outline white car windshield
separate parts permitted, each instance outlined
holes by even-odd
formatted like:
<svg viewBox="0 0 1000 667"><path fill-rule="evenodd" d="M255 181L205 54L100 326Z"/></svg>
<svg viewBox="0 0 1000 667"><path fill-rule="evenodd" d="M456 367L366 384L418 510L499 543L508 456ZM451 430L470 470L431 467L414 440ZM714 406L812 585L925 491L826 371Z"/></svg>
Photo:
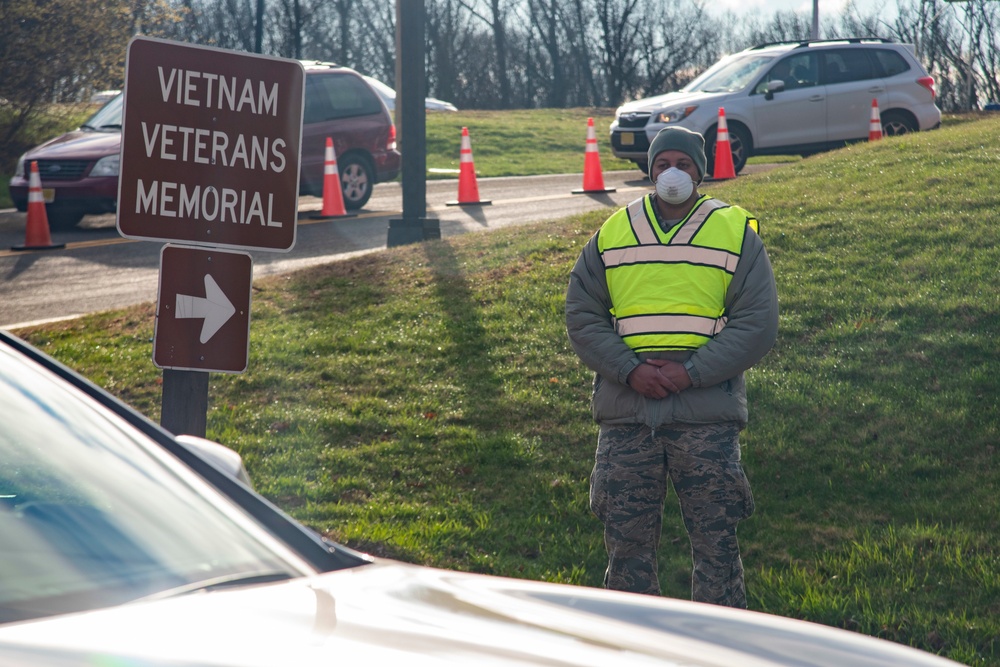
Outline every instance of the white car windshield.
<svg viewBox="0 0 1000 667"><path fill-rule="evenodd" d="M716 93L737 92L752 84L771 63L775 56L762 54L739 54L722 60L697 77L686 86L682 88L680 92L695 92Z"/></svg>
<svg viewBox="0 0 1000 667"><path fill-rule="evenodd" d="M367 76L363 76L366 82L378 93L385 99L389 99L394 100L396 95L395 91L391 87L376 79Z"/></svg>
<svg viewBox="0 0 1000 667"><path fill-rule="evenodd" d="M228 583L279 580L311 573L311 568L167 451L108 409L53 374L4 346L0 346L0 623L119 604L136 599Z"/></svg>

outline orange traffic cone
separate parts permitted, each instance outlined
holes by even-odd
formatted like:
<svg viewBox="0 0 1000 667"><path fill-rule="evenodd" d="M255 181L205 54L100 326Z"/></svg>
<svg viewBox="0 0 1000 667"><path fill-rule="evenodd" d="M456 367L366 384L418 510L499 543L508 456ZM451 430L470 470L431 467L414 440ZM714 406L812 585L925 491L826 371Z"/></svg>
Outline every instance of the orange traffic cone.
<svg viewBox="0 0 1000 667"><path fill-rule="evenodd" d="M715 160L713 174L713 180L719 180L735 178L736 176L728 130L724 109L720 106L719 111L715 147Z"/></svg>
<svg viewBox="0 0 1000 667"><path fill-rule="evenodd" d="M447 206L462 205L491 205L491 200L480 200L470 140L467 127L463 127L462 132L460 152L460 166L458 199L446 202Z"/></svg>
<svg viewBox="0 0 1000 667"><path fill-rule="evenodd" d="M881 139L883 135L877 98L873 98L872 102L869 127L869 132L868 141L876 141Z"/></svg>
<svg viewBox="0 0 1000 667"><path fill-rule="evenodd" d="M345 207L342 189L332 138L327 136L325 149L323 195L323 205L321 210L318 214L314 213L310 217L315 219L320 218L345 217L351 217L357 214L348 214Z"/></svg>
<svg viewBox="0 0 1000 667"><path fill-rule="evenodd" d="M12 250L34 250L63 248L66 244L53 244L51 238L38 169L36 161L31 161L30 168L28 202L25 243L20 246L12 246Z"/></svg>
<svg viewBox="0 0 1000 667"><path fill-rule="evenodd" d="M585 159L583 181L583 187L572 191L573 194L616 192L616 188L605 188L600 161L599 151L592 118L588 118L588 125L585 150Z"/></svg>

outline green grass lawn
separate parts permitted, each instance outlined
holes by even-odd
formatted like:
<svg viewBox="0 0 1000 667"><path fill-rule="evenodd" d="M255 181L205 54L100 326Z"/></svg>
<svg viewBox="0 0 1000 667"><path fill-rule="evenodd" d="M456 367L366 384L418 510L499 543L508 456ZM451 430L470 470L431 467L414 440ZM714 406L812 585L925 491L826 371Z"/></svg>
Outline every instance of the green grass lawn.
<svg viewBox="0 0 1000 667"><path fill-rule="evenodd" d="M952 122L941 130L852 146L757 175L707 185L703 190L756 212L775 269L782 311L777 347L747 377L752 420L741 441L759 510L740 528L751 608L841 627L930 650L970 665L1000 665L1000 586L998 426L1000 297L997 290L1000 153L991 138L1000 137L1000 118ZM583 245L610 210L572 218L397 248L255 282L249 371L241 375L212 375L207 435L240 451L259 490L296 518L339 541L378 554L433 566L598 587L605 564L600 525L588 510L587 485L597 433L588 411L591 376L568 347L563 322L563 299L569 271ZM153 308L148 305L19 332L28 340L158 419L161 374L151 363ZM687 598L690 566L686 538L673 499L665 512L660 574L667 595ZM493 129L468 124L478 165L489 153L477 143Z"/></svg>

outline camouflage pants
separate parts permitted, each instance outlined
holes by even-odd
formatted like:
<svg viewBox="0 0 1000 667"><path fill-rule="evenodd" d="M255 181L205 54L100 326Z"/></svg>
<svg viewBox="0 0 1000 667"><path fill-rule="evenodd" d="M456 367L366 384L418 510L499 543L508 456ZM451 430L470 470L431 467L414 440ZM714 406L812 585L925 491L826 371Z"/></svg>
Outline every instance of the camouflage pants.
<svg viewBox="0 0 1000 667"><path fill-rule="evenodd" d="M590 489L591 509L605 526L605 541L609 562L605 578L606 588L656 595L661 594L657 573L657 553L661 532L668 477L677 495L692 551L692 600L745 608L746 600L743 572L736 532L738 522L752 514L754 506L749 484L740 462L739 426L735 423L701 425L673 424L652 429L644 425L601 426Z"/></svg>

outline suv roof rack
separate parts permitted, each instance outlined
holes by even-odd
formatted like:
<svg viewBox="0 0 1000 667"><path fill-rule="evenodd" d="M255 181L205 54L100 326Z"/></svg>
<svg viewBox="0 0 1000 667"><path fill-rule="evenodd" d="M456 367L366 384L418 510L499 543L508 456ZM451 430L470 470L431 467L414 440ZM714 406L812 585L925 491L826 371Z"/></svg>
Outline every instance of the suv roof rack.
<svg viewBox="0 0 1000 667"><path fill-rule="evenodd" d="M795 40L779 41L762 43L746 50L755 50L784 45L795 45L795 48L804 48L810 45L815 44L856 43L893 43L893 40L879 37L854 37L850 38L839 38L816 40Z"/></svg>

